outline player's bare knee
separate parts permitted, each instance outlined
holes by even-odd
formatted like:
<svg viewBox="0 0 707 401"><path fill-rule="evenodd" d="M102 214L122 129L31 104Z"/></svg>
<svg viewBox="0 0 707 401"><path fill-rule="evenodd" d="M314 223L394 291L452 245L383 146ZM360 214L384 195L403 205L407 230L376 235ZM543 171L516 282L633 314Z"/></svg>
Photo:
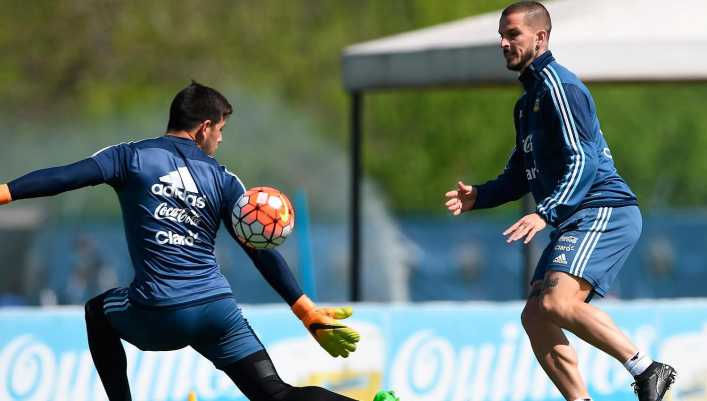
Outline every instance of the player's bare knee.
<svg viewBox="0 0 707 401"><path fill-rule="evenodd" d="M532 284L528 299L521 314L521 322L524 328L527 332L537 325L538 321L540 320L540 316L538 306L538 300L542 292L542 281L536 281Z"/></svg>
<svg viewBox="0 0 707 401"><path fill-rule="evenodd" d="M557 323L562 323L568 318L569 310L566 303L562 300L556 297L546 294L540 297L538 304L539 311L543 318L550 320Z"/></svg>
<svg viewBox="0 0 707 401"><path fill-rule="evenodd" d="M531 313L528 309L528 305L526 303L526 305L522 312L520 317L522 325L526 330L527 332L528 327L531 323L531 316L530 318Z"/></svg>
<svg viewBox="0 0 707 401"><path fill-rule="evenodd" d="M544 295L539 298L538 306L539 312L545 317L553 318L561 314L561 307L558 301L553 297L548 295Z"/></svg>
<svg viewBox="0 0 707 401"><path fill-rule="evenodd" d="M540 321L540 317L537 300L526 303L525 307L521 313L521 322L526 332L533 331L533 328L537 326L539 321Z"/></svg>

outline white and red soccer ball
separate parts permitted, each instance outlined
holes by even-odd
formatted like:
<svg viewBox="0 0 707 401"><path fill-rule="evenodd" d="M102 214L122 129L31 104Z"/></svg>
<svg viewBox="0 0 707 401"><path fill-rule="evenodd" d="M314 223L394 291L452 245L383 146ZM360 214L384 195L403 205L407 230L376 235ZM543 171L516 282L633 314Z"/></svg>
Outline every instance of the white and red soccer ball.
<svg viewBox="0 0 707 401"><path fill-rule="evenodd" d="M247 246L258 249L266 249L281 245L294 228L294 210L288 198L278 190L270 187L256 187L248 190L238 199L232 213L232 223L237 237Z"/></svg>

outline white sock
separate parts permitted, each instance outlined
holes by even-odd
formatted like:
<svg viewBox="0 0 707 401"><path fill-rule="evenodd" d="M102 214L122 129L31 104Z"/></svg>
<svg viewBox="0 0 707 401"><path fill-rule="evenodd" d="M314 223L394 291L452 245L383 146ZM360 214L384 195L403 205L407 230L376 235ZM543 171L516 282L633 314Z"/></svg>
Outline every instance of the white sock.
<svg viewBox="0 0 707 401"><path fill-rule="evenodd" d="M652 363L654 361L645 354L641 352L638 352L623 364L625 367L632 376L637 376L644 372Z"/></svg>

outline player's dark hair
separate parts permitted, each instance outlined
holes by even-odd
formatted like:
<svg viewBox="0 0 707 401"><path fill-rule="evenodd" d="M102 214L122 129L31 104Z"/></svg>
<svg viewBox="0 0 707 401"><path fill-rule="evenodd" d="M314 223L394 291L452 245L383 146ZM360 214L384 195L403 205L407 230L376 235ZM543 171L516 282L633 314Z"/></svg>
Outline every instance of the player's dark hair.
<svg viewBox="0 0 707 401"><path fill-rule="evenodd" d="M511 4L502 11L502 17L504 17L514 13L524 13L524 20L527 25L541 26L550 34L552 27L551 18L549 13L545 6L539 2L535 1L522 1Z"/></svg>
<svg viewBox="0 0 707 401"><path fill-rule="evenodd" d="M193 129L206 120L210 120L215 124L226 118L231 114L233 110L231 105L223 95L214 89L200 84L192 80L191 84L179 92L172 101L170 108L170 113L167 131L188 131Z"/></svg>

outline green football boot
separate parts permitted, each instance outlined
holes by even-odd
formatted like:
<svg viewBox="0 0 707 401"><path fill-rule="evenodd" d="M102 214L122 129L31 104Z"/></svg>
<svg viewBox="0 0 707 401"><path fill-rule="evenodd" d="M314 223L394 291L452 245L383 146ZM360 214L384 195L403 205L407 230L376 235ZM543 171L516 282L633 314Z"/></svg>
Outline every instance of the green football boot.
<svg viewBox="0 0 707 401"><path fill-rule="evenodd" d="M373 401L400 401L398 397L396 397L393 391L379 391L375 396Z"/></svg>

